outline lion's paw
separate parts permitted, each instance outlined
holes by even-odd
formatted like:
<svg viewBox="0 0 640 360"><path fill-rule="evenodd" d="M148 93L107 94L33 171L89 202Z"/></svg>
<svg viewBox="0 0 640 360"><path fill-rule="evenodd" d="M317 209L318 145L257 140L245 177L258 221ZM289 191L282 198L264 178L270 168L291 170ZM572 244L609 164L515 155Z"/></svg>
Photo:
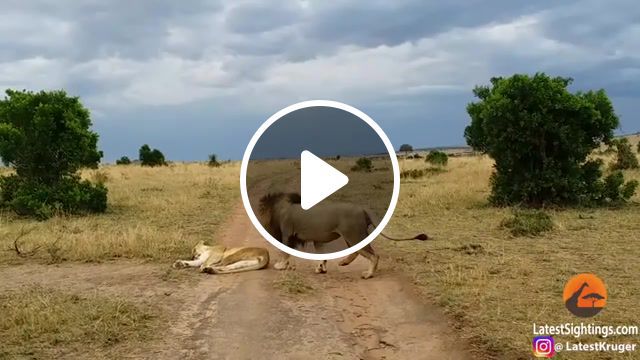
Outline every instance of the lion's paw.
<svg viewBox="0 0 640 360"><path fill-rule="evenodd" d="M368 279L372 277L373 275L373 273L369 271L364 271L361 276L363 280L364 279Z"/></svg>
<svg viewBox="0 0 640 360"><path fill-rule="evenodd" d="M315 273L318 274L322 274L327 273L327 270L326 265L322 264L318 264L316 268L315 269Z"/></svg>
<svg viewBox="0 0 640 360"><path fill-rule="evenodd" d="M182 260L178 260L174 262L172 266L174 268L182 268L186 267L186 265Z"/></svg>

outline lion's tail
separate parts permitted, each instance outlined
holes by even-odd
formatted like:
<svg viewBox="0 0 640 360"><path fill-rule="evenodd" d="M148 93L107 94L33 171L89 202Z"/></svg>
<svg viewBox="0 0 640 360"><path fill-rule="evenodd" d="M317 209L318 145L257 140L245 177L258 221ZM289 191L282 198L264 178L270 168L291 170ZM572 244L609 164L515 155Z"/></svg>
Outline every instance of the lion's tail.
<svg viewBox="0 0 640 360"><path fill-rule="evenodd" d="M235 262L231 264L220 266L211 266L203 269L204 272L212 274L225 274L241 272L257 270L265 268L269 262L269 257L268 253L265 255L261 255L253 259L247 260L242 260Z"/></svg>
<svg viewBox="0 0 640 360"><path fill-rule="evenodd" d="M423 233L421 233L413 237L407 238L398 238L387 236L386 234L382 233L381 234L382 236L390 240L395 241L421 240L428 240L429 236ZM376 228L378 223L373 220L373 216L366 210L364 210L365 218L366 216L367 225L372 225L375 229L375 226Z"/></svg>

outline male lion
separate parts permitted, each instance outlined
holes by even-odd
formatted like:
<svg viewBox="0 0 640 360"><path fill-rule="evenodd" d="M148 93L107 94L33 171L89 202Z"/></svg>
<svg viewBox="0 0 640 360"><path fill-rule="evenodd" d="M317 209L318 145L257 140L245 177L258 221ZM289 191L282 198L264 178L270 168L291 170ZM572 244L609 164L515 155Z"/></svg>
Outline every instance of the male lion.
<svg viewBox="0 0 640 360"><path fill-rule="evenodd" d="M342 237L350 248L366 238L369 234L369 226L376 226L370 213L366 209L350 203L330 202L322 202L307 210L303 210L300 204L301 199L299 194L278 192L265 195L260 199L259 210L264 228L277 240L292 248L312 241L316 249L321 249L327 243ZM361 276L366 279L372 277L377 267L379 257L374 251L370 244L342 260L339 265L344 266L350 264L358 255L362 255L369 260L369 267ZM282 252L282 259L274 264L275 269L282 270L290 267L288 254ZM385 238L396 241L411 240L426 240L430 238L424 233L410 238L394 238L381 234ZM326 261L322 261L316 269L316 273L326 273Z"/></svg>
<svg viewBox="0 0 640 360"><path fill-rule="evenodd" d="M269 253L267 249L256 247L248 247L226 248L225 246L217 245L213 246L205 245L202 240L192 249L192 260L176 260L173 265L174 268L192 267L200 267L201 272L212 274L224 274L255 270L265 268L269 262Z"/></svg>

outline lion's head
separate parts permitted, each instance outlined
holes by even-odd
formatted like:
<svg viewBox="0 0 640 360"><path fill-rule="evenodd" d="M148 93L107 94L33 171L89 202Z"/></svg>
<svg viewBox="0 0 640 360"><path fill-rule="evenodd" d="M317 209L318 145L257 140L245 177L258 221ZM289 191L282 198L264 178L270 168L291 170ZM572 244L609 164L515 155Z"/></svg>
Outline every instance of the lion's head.
<svg viewBox="0 0 640 360"><path fill-rule="evenodd" d="M289 192L290 193L280 192L275 192L264 195L260 198L258 211L261 216L261 222L267 231L275 238L282 241L281 236L282 236L279 225L280 221L278 212L275 208L284 202L287 204L301 204L301 197L299 193Z"/></svg>

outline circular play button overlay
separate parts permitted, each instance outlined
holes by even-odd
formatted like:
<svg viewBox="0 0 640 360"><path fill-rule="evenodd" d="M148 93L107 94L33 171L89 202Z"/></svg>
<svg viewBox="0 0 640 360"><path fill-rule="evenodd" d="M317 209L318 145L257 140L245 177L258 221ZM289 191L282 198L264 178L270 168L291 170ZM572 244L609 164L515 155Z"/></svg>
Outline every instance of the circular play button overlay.
<svg viewBox="0 0 640 360"><path fill-rule="evenodd" d="M311 260L328 260L347 256L359 251L364 255L372 251L369 244L380 234L392 216L399 194L399 166L393 147L385 133L368 115L353 107L336 101L314 100L290 105L271 116L255 133L245 151L241 167L241 195L248 216L261 235L273 245L290 255Z"/></svg>

